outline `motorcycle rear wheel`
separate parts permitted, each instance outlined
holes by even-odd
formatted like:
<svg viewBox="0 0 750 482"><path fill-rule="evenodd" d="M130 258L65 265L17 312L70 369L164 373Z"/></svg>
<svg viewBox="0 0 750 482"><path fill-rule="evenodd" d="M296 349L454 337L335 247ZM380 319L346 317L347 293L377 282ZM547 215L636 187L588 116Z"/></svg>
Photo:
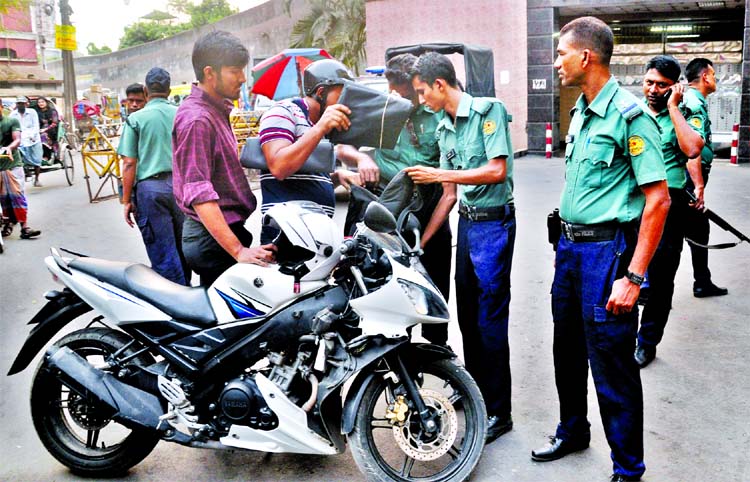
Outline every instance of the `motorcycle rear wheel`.
<svg viewBox="0 0 750 482"><path fill-rule="evenodd" d="M50 454L74 473L89 477L109 477L121 475L145 458L158 443L159 437L155 432L127 428L108 418L108 410L99 402L81 396L62 383L42 360L34 376L31 391L31 412L34 425L41 441ZM124 333L104 328L88 328L70 334L58 341L55 346L66 346L93 364L100 364L111 355L125 346L131 339ZM141 354L131 362L144 365L151 363L148 355ZM124 357L135 353L131 347L119 355Z"/></svg>
<svg viewBox="0 0 750 482"><path fill-rule="evenodd" d="M394 406L393 390L395 386L390 378L377 376L368 385L358 409L354 429L349 437L353 458L369 481L421 481L428 482L459 481L468 478L478 462L483 450L487 427L487 417L484 401L478 387L465 368L450 360L438 360L420 366L416 380L428 409L437 411L440 430L437 435L427 436L420 433L421 428L415 410L409 410L405 423L393 425L385 416L389 408Z"/></svg>

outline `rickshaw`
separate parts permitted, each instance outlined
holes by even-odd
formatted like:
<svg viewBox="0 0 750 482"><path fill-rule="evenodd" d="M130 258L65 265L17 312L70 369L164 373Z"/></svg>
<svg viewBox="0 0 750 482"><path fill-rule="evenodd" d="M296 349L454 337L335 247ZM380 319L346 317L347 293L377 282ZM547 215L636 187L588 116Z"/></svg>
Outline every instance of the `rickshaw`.
<svg viewBox="0 0 750 482"><path fill-rule="evenodd" d="M58 126L57 145L57 150L45 135L42 139L43 156L44 160L41 167L42 172L47 172L59 170L63 169L69 187L73 185L75 171L74 168L73 155L76 145L75 136L72 134L68 134L69 124L65 121L61 119ZM34 174L34 167L24 163L24 171L27 179L31 178Z"/></svg>

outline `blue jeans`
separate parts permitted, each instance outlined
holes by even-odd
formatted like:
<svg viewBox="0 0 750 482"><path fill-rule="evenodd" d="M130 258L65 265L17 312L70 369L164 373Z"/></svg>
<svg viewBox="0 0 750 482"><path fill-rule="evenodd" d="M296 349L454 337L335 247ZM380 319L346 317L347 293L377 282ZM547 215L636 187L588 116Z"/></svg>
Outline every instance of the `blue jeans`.
<svg viewBox="0 0 750 482"><path fill-rule="evenodd" d="M631 259L637 236L636 228L631 228L627 233L620 229L613 241L575 243L561 236L556 256L556 267L552 290L552 311L554 323L554 341L553 350L556 382L560 404L560 419L556 437L586 444L590 439L589 423L587 419L587 384L589 363L591 368L606 436L610 447L615 473L631 477L640 476L645 470L643 459L643 401L639 369L633 357L638 319L637 307L627 314L616 316L605 309L614 280L623 276Z"/></svg>
<svg viewBox="0 0 750 482"><path fill-rule="evenodd" d="M159 180L146 179L137 183L135 191L136 207L136 221L139 228L153 269L162 276L176 283L189 286L190 274L182 252L182 231L184 219L184 215L176 203L172 190L172 181L171 176L167 179Z"/></svg>
<svg viewBox="0 0 750 482"><path fill-rule="evenodd" d="M472 221L462 216L459 220L456 256L456 271L455 278L458 321L462 334L464 355L466 367L479 386L484 398L488 414L505 418L511 415L511 378L509 362L508 324L510 295L510 277L516 230L515 218L512 214L504 221Z"/></svg>

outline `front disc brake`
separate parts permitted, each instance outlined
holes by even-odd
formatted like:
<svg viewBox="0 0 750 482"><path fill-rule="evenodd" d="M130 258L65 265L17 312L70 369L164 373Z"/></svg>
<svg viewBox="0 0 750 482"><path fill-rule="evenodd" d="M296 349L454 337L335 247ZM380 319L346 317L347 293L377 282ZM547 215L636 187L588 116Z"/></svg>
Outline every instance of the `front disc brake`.
<svg viewBox="0 0 750 482"><path fill-rule="evenodd" d="M415 460L424 461L430 461L435 460L447 453L454 443L457 437L458 425L456 411L452 404L446 396L436 391L424 388L419 390L427 408L436 415L439 428L437 433L428 435L423 433L419 419L419 415L412 411L403 425L394 425L392 429L395 440L404 453Z"/></svg>

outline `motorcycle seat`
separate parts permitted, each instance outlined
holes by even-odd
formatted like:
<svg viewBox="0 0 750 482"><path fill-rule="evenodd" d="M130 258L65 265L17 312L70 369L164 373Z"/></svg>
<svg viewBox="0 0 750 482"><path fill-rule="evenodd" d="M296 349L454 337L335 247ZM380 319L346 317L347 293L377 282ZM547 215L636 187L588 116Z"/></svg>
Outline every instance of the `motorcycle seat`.
<svg viewBox="0 0 750 482"><path fill-rule="evenodd" d="M142 264L112 261L87 257L81 257L68 263L69 267L112 285L136 296L148 302L178 320L202 326L212 326L217 323L206 289L202 287L189 287L178 284L166 279L150 268Z"/></svg>

